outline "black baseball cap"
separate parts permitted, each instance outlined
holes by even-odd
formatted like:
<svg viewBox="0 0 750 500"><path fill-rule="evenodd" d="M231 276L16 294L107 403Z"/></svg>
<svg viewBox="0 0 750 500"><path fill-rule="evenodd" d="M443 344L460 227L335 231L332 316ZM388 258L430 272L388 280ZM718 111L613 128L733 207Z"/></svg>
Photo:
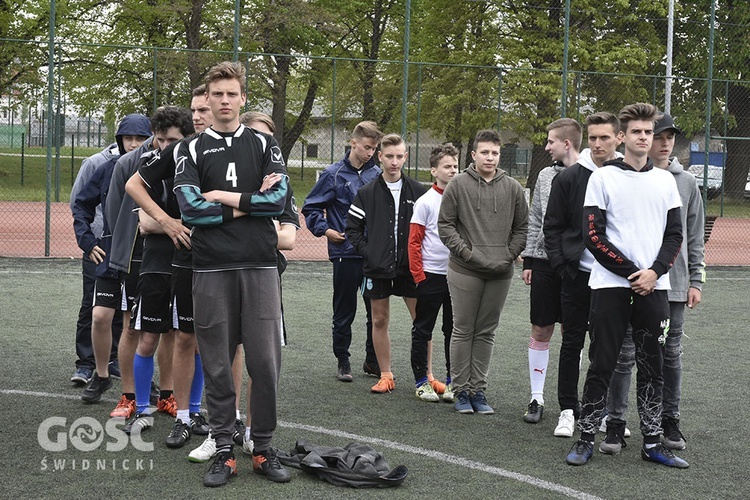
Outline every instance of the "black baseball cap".
<svg viewBox="0 0 750 500"><path fill-rule="evenodd" d="M658 134L667 130L673 130L676 134L680 134L681 132L674 124L672 117L668 114L665 113L660 119L655 122L654 135Z"/></svg>

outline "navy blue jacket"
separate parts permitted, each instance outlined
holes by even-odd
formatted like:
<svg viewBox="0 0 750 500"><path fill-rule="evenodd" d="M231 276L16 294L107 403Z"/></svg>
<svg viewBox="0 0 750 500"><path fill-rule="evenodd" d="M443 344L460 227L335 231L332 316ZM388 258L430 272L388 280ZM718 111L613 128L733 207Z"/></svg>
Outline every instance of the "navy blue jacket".
<svg viewBox="0 0 750 500"><path fill-rule="evenodd" d="M101 205L102 211L106 212L106 201L113 170L118 157L114 157L106 163L100 166L94 173L89 180L81 189L74 200L72 209L74 229L78 245L85 254L89 255L95 246L99 246L106 254L104 261L96 266L96 277L119 278L119 272L109 268L109 263L111 252L112 235L105 216L103 222L103 230L101 238L96 237L91 228L91 223L95 220L97 206Z"/></svg>
<svg viewBox="0 0 750 500"><path fill-rule="evenodd" d="M324 236L327 229L332 229L341 233L345 232L348 211L360 188L378 177L381 171L372 158L358 170L353 167L349 160L349 151L342 160L329 166L324 170L303 204L302 213L305 217L307 227L317 237ZM347 237L343 243L337 244L328 241L328 247L329 259L340 258L361 258L352 245Z"/></svg>

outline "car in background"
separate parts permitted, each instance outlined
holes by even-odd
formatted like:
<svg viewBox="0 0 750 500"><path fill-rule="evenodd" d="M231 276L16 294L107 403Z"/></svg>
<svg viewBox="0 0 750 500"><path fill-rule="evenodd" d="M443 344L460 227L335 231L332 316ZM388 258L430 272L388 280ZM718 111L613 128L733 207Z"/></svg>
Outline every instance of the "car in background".
<svg viewBox="0 0 750 500"><path fill-rule="evenodd" d="M703 192L705 184L707 191L707 199L714 199L722 190L724 175L724 168L720 166L710 165L707 166L708 173L707 182L704 182L705 165L689 165L688 172L695 176L698 184L699 189ZM746 196L750 196L747 191L748 186L746 186Z"/></svg>

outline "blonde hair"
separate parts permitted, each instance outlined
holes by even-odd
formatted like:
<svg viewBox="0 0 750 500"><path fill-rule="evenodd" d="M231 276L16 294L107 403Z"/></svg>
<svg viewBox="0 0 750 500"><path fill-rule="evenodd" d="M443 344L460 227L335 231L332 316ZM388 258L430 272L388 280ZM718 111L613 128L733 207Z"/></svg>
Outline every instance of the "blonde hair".
<svg viewBox="0 0 750 500"><path fill-rule="evenodd" d="M255 111L244 112L240 117L240 121L243 125L248 126L254 122L259 122L264 124L270 129L272 133L275 133L276 129L275 125L272 118L268 115L264 113Z"/></svg>
<svg viewBox="0 0 750 500"><path fill-rule="evenodd" d="M352 138L356 140L360 139L365 138L373 139L378 142L383 138L383 133L379 129L377 124L373 121L362 121L356 125L352 134Z"/></svg>
<svg viewBox="0 0 750 500"><path fill-rule="evenodd" d="M582 142L582 129L580 124L578 121L571 118L562 118L552 122L547 128L548 133L549 131L556 130L560 139L569 141L575 150L579 150Z"/></svg>
<svg viewBox="0 0 750 500"><path fill-rule="evenodd" d="M236 79L240 84L240 88L244 91L244 87L246 79L246 75L244 67L238 62L224 61L210 68L205 78L205 83L207 93L211 84L219 80L232 79Z"/></svg>

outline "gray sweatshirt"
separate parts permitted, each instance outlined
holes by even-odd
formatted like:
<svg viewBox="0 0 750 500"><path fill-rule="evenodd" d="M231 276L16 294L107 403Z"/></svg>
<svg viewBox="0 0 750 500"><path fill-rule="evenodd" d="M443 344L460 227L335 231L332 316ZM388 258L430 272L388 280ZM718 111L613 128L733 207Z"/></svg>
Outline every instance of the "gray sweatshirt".
<svg viewBox="0 0 750 500"><path fill-rule="evenodd" d="M525 246L528 221L528 207L521 184L499 168L489 182L483 179L472 164L449 183L444 192L438 219L438 231L441 240L451 252L449 266L454 271L485 279L504 279L512 276L514 262Z"/></svg>
<svg viewBox="0 0 750 500"><path fill-rule="evenodd" d="M668 167L668 171L674 175L683 205L681 212L681 218L683 237L683 244L673 266L669 271L671 289L668 293L668 299L672 302L686 302L689 286L701 290L702 285L705 281L704 242L704 209L696 178L684 169L677 158L673 158Z"/></svg>
<svg viewBox="0 0 750 500"><path fill-rule="evenodd" d="M543 224L548 204L552 182L555 176L566 167L561 163L556 162L551 165L541 170L538 176L531 202L531 207L529 213L528 233L525 248L521 255L524 259L524 268L528 270L527 261L530 259L540 259L547 260L543 230Z"/></svg>

